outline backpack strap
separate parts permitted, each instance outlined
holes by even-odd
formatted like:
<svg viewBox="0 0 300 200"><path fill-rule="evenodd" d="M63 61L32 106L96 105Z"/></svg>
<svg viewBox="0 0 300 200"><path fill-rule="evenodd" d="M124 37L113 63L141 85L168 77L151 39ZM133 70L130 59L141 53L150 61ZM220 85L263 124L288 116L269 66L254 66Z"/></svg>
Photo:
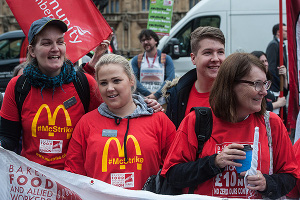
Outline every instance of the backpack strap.
<svg viewBox="0 0 300 200"><path fill-rule="evenodd" d="M210 137L212 132L213 120L212 115L211 108L205 107L195 107L191 108L191 111L195 110L196 117L195 126L195 132L197 137L198 143L198 148L196 156L196 160L199 156L199 155L202 151L204 144Z"/></svg>
<svg viewBox="0 0 300 200"><path fill-rule="evenodd" d="M25 76L26 75L21 75L18 79L15 86L15 101L17 105L18 110L20 119L21 121L21 113L23 104L28 94L31 89L31 86L28 80Z"/></svg>
<svg viewBox="0 0 300 200"><path fill-rule="evenodd" d="M195 125L195 132L197 137L198 143L198 149L196 153L196 161L202 151L204 144L211 136L212 131L213 121L212 115L211 108L205 107L192 107L190 111L195 111L196 118ZM196 188L196 186L192 187L190 187L188 193L193 195Z"/></svg>
<svg viewBox="0 0 300 200"><path fill-rule="evenodd" d="M160 59L160 63L164 65L164 69L165 68L166 58L166 53L161 53Z"/></svg>
<svg viewBox="0 0 300 200"><path fill-rule="evenodd" d="M76 74L76 80L73 81L73 83L81 101L84 107L85 112L86 114L89 110L90 96L90 90L89 83L86 76L83 72L79 71L77 71Z"/></svg>
<svg viewBox="0 0 300 200"><path fill-rule="evenodd" d="M143 59L143 55L145 54L142 53L140 54L138 54L138 61L137 59L138 64L138 68L141 68L141 64Z"/></svg>
<svg viewBox="0 0 300 200"><path fill-rule="evenodd" d="M73 81L73 83L82 103L86 114L89 110L90 97L89 88L89 84L87 79L84 73L82 72L77 71L76 74L76 80ZM28 80L25 76L26 75L21 75L18 79L15 86L15 101L17 105L18 110L20 119L21 119L21 113L23 104L28 94L31 89L31 86Z"/></svg>
<svg viewBox="0 0 300 200"><path fill-rule="evenodd" d="M268 111L267 110L264 114L264 116L266 128L268 139L268 143L270 155L270 162L269 175L272 175L273 173L273 150L272 141L271 128L269 119L270 115L270 112Z"/></svg>

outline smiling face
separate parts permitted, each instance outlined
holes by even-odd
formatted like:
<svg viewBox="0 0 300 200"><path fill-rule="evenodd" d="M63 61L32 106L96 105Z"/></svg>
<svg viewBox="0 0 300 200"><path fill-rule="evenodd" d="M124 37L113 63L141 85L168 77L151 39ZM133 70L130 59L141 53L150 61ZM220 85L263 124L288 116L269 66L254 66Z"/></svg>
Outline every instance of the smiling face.
<svg viewBox="0 0 300 200"><path fill-rule="evenodd" d="M265 66L267 71L268 71L268 61L265 55L261 55L259 58L261 62L262 61L264 65Z"/></svg>
<svg viewBox="0 0 300 200"><path fill-rule="evenodd" d="M112 64L105 64L98 69L97 77L100 93L103 100L108 106L109 110L118 115L118 113L125 113L125 111L131 111L135 105L132 99L132 94L131 89L134 85L134 78L129 79L128 75L125 72L123 67L119 64L115 64L111 63Z"/></svg>
<svg viewBox="0 0 300 200"><path fill-rule="evenodd" d="M253 113L258 112L262 109L261 108L262 101L265 95L267 95L267 91L264 87L261 91L256 91L254 86L247 83L239 83L234 87L234 91L236 95L237 99L236 112L238 116L238 120L241 121L247 117L248 115ZM261 69L256 66L252 66L250 73L242 78L241 80L253 81L261 81L263 82L267 80L266 75Z"/></svg>
<svg viewBox="0 0 300 200"><path fill-rule="evenodd" d="M214 81L217 75L219 68L221 64L225 59L225 48L223 44L220 41L206 38L198 42L200 43L200 47L197 53L198 54L191 53L191 59L193 64L196 65L197 71L197 79L200 80L211 81L209 82Z"/></svg>
<svg viewBox="0 0 300 200"><path fill-rule="evenodd" d="M35 45L29 45L28 49L31 57L36 58L38 63L38 66L42 73L50 77L57 76L60 72L65 58L66 50L66 45L64 41L64 33L56 26L49 25L43 29L36 37L35 41Z"/></svg>

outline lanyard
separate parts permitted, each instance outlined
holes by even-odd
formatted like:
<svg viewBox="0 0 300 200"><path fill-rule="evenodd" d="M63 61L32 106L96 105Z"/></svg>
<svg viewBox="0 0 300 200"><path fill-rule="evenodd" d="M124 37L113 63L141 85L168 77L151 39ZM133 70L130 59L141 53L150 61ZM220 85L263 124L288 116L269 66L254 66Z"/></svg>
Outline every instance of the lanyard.
<svg viewBox="0 0 300 200"><path fill-rule="evenodd" d="M157 51L156 53L153 60L152 64L150 65L148 58L147 54L146 57L146 58L148 65L149 68L153 68L153 66L157 56Z"/></svg>

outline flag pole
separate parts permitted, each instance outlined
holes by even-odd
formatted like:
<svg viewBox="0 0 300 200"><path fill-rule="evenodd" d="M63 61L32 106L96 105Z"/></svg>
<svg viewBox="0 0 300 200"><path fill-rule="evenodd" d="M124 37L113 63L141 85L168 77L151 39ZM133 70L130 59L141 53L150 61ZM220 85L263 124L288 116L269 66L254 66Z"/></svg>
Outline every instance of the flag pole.
<svg viewBox="0 0 300 200"><path fill-rule="evenodd" d="M282 9L282 0L279 0L279 34L279 41L280 39L279 46L279 61L281 67L283 64L283 25L282 14L283 16ZM280 75L280 92L279 97L283 97L283 93L284 77L283 75ZM280 117L283 121L283 107L281 107L280 110Z"/></svg>

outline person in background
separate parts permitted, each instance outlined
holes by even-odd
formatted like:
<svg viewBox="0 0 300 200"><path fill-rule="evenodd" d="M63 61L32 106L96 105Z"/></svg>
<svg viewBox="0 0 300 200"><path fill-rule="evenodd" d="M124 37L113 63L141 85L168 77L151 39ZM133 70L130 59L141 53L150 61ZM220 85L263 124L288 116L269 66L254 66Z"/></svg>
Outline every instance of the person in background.
<svg viewBox="0 0 300 200"><path fill-rule="evenodd" d="M273 109L277 109L285 106L286 104L286 100L285 96L277 98L271 90L269 88L268 93L265 97L267 105L267 110L269 111L273 111ZM272 77L268 70L268 62L267 57L265 53L261 51L254 51L250 53L252 54L261 60L265 66L267 70L267 78L272 81ZM284 83L285 87L287 87L286 73L286 69L287 68L283 67L279 69L279 75L283 75L284 76L286 81ZM287 92L287 90L284 91Z"/></svg>
<svg viewBox="0 0 300 200"><path fill-rule="evenodd" d="M175 77L174 65L170 56L163 53L157 49L159 43L159 39L156 33L148 29L144 29L146 30L142 30L138 37L140 42L144 48L145 52L134 57L131 62L136 78L137 82L137 92L143 96L148 98L158 100L159 104L164 104L165 100L161 91L167 80L168 81L172 81Z"/></svg>
<svg viewBox="0 0 300 200"><path fill-rule="evenodd" d="M78 121L85 113L85 109L73 84L77 76L72 63L66 57L66 44L64 40L64 34L68 29L67 25L61 20L45 17L32 22L28 35L29 47L28 45L27 65L22 73L30 83L31 88L23 104L20 114L15 99L15 86L19 76L12 78L7 87L1 111L0 112L1 117L0 140L1 146L10 150L14 150L18 144L22 130L23 136L21 155L30 160L46 166L58 169L63 169L64 165L65 157L70 139L74 128ZM101 97L96 92L96 81L92 76L85 74L88 81L90 94L89 111L93 110L99 106L102 101ZM72 99L73 104L66 108L63 102L69 102ZM107 46L100 46L99 52L107 50Z"/></svg>
<svg viewBox="0 0 300 200"><path fill-rule="evenodd" d="M273 78L271 89L271 90L275 92L279 92L280 90L280 83L279 72L282 68L286 68L287 66L287 55L286 46L283 41L283 64L285 66L280 66L279 59L279 43L280 35L279 30L280 26L281 25L278 24L274 25L272 30L273 36L273 40L269 43L267 47L266 52L267 57L269 66L269 70ZM282 37L284 42L286 39L287 41L287 27L284 23L283 26L283 33ZM285 84L284 83L284 88L288 90L287 84L287 80Z"/></svg>
<svg viewBox="0 0 300 200"><path fill-rule="evenodd" d="M198 142L195 132L195 112L192 112L184 118L178 129L174 140L166 158L161 174L167 178L167 182L174 187L180 189L187 193L189 188L194 188L194 193L196 194L227 198L252 198L256 199L267 198L279 198L287 194L295 185L296 180L299 176L298 171L298 166L287 131L281 119L275 113L269 112L269 123L271 131L272 144L269 148L269 141L266 124L264 117L265 110L265 106L264 96L266 95L271 83L266 76L266 68L260 60L251 54L245 53L234 53L226 58L222 64L211 90L209 100L213 114L213 126L211 136L205 143L202 151L196 160L196 154L198 146ZM237 159L242 160L246 158L246 153L242 150L246 144L249 145L254 145L254 135L256 127L258 127L258 154L256 175L249 175L245 178L249 185L245 185L243 178L247 172L237 173L235 167L241 167L243 164L233 161ZM273 159L270 160L271 154Z"/></svg>
<svg viewBox="0 0 300 200"><path fill-rule="evenodd" d="M209 96L212 85L218 73L221 64L225 58L225 38L221 30L218 28L206 26L207 27L199 27L191 33L191 60L196 67L188 72L179 79L167 84L164 89L166 91L165 96L167 96L167 106L166 113L167 115L175 125L177 129L183 119L190 111L191 107L209 107Z"/></svg>
<svg viewBox="0 0 300 200"><path fill-rule="evenodd" d="M279 46L280 42L280 34L279 30L280 26L281 25L277 24L275 26L274 24L272 31L273 35L273 39L268 45L266 49L266 56L268 61L268 65L269 65L268 69L271 74L272 78L272 84L270 89L274 94L276 98L279 97L280 91L280 74L283 74L282 71L285 71L285 75L286 74L287 62L287 55L286 46L284 42L287 38L287 27L284 23L282 28L283 30L283 36L282 34L283 42L283 64L284 65L280 66L280 50ZM286 75L284 77L284 83L283 87L284 95L286 98L288 94L288 86L287 75ZM284 123L286 126L287 118L287 110L285 106L283 109L283 117ZM277 114L279 114L279 110L272 110Z"/></svg>
<svg viewBox="0 0 300 200"><path fill-rule="evenodd" d="M77 124L71 139L65 162L65 170L98 179L113 185L129 189L141 190L148 177L156 174L162 166L176 131L174 124L168 118L163 112L154 113L152 108L148 108L142 97L133 93L136 86L135 76L128 60L119 55L111 54L105 54L96 65L96 79L98 83L99 90L104 102L95 110L84 115Z"/></svg>

